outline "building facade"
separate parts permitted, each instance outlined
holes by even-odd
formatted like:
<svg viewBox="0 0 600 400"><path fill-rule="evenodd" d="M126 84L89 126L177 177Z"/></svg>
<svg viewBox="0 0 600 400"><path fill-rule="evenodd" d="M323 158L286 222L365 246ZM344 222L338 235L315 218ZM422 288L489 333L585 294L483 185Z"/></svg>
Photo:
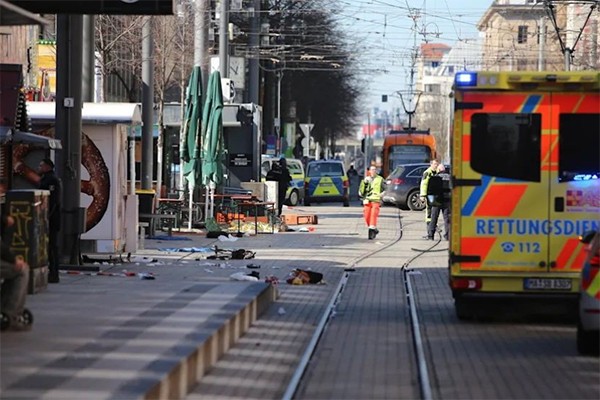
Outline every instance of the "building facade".
<svg viewBox="0 0 600 400"><path fill-rule="evenodd" d="M574 70L595 69L598 65L598 22L600 18L598 12L592 12L588 21L592 4L571 4L564 2L554 2L552 11L555 23L550 19L548 5L534 0L496 0L486 11L478 23L478 29L483 35L483 69L490 71L533 71L538 70L561 71L566 69L566 54L570 53L568 69ZM565 51L566 47L572 51Z"/></svg>

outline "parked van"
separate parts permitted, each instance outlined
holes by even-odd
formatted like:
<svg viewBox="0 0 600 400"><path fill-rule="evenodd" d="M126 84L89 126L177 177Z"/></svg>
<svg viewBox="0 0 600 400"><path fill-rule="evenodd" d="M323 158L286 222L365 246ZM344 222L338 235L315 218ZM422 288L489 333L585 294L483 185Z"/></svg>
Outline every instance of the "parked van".
<svg viewBox="0 0 600 400"><path fill-rule="evenodd" d="M286 193L286 205L295 206L301 203L304 198L304 180L305 178L304 167L300 159L286 158L289 173L290 173L292 180L291 184ZM263 154L261 164L261 177L264 182L267 173L271 168L273 163L278 163L280 158L277 157L265 156Z"/></svg>
<svg viewBox="0 0 600 400"><path fill-rule="evenodd" d="M452 187L450 257L450 283L458 318L471 317L477 299L507 297L551 298L568 302L577 300L581 270L585 259L584 246L578 242L577 236L600 227L600 73L596 71L576 72L459 72L455 78L455 99L454 128L452 142Z"/></svg>

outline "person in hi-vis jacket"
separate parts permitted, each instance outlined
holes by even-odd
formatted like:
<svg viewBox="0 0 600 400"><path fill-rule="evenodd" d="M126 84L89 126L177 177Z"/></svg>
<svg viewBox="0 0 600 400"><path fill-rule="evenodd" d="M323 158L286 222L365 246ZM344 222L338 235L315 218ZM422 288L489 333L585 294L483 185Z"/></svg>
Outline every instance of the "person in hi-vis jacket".
<svg viewBox="0 0 600 400"><path fill-rule="evenodd" d="M364 218L368 229L368 239L374 239L379 232L377 228L377 221L380 210L383 188L383 178L377 174L377 169L375 166L371 166L367 172L367 176L362 180L359 186L359 195L363 203Z"/></svg>

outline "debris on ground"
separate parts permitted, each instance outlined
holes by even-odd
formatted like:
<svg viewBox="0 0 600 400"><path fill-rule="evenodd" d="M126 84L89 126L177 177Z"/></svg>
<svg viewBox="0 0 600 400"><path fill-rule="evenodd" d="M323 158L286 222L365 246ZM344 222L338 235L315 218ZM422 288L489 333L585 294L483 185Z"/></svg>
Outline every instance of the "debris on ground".
<svg viewBox="0 0 600 400"><path fill-rule="evenodd" d="M285 280L289 284L298 285L323 283L323 274L314 271L298 269L293 269Z"/></svg>
<svg viewBox="0 0 600 400"><path fill-rule="evenodd" d="M217 259L221 260L238 259L253 259L256 253L249 250L241 249L222 249L215 246L214 249L215 254L207 257L207 259Z"/></svg>
<svg viewBox="0 0 600 400"><path fill-rule="evenodd" d="M250 273L241 272L237 272L231 275L230 274L230 279L238 281L251 281L255 282L259 281L259 273L255 271L254 271Z"/></svg>

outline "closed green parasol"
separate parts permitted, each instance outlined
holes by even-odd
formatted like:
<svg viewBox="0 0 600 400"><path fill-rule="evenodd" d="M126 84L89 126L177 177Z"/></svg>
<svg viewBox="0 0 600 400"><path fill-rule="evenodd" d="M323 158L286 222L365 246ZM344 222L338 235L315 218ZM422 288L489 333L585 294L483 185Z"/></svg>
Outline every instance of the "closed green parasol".
<svg viewBox="0 0 600 400"><path fill-rule="evenodd" d="M214 70L209 77L202 118L202 150L201 154L202 164L202 182L206 187L206 194L207 198L206 207L206 217L213 217L214 199L214 190L223 180L223 162L224 144L222 119L223 103L220 72Z"/></svg>
<svg viewBox="0 0 600 400"><path fill-rule="evenodd" d="M202 88L201 69L198 65L192 69L186 93L184 123L182 132L183 138L183 146L181 150L181 156L183 163L183 168L182 172L188 182L189 192L189 216L188 221L190 230L192 225L192 215L193 193L196 186L202 177L201 172L200 147L202 120Z"/></svg>

